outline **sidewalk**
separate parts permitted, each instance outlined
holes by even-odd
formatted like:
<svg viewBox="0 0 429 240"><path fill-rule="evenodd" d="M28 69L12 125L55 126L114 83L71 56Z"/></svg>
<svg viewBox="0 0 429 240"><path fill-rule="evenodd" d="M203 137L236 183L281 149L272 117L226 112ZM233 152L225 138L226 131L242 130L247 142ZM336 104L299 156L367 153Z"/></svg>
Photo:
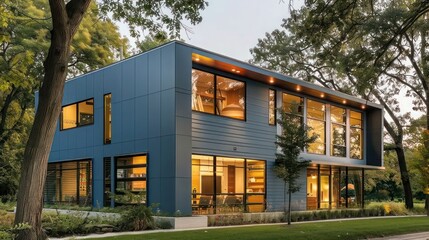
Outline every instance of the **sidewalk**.
<svg viewBox="0 0 429 240"><path fill-rule="evenodd" d="M423 232L419 233L407 234L404 235L390 236L382 238L378 238L368 239L371 240L429 240L429 232Z"/></svg>
<svg viewBox="0 0 429 240"><path fill-rule="evenodd" d="M156 230L137 231L123 232L118 232L99 234L92 234L84 236L74 236L62 238L48 238L51 240L65 240L90 239L112 237L126 235L138 235L154 233L169 232L190 231L195 230L212 229L229 228L246 227L268 225L283 225L287 223L281 223L258 224L240 225L225 226L213 227L199 228L185 229L178 229ZM394 218L411 217L422 217L427 215L414 215L412 216L390 216L368 217L353 218L337 219L321 220L313 221L295 222L292 224L303 224L319 222L324 222L347 221L357 220L372 219ZM382 238L375 238L369 240L429 240L429 232L420 233L410 234L398 236L393 236ZM420 238L404 238L404 236L411 236L418 235L421 234Z"/></svg>

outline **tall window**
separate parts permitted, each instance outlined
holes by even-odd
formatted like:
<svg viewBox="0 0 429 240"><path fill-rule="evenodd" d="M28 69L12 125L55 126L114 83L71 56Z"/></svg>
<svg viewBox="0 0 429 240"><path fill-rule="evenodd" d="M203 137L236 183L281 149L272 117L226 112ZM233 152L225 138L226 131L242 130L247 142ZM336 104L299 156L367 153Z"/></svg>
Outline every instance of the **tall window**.
<svg viewBox="0 0 429 240"><path fill-rule="evenodd" d="M112 131L111 126L111 93L104 95L104 143L106 144L110 144L111 142L111 136Z"/></svg>
<svg viewBox="0 0 429 240"><path fill-rule="evenodd" d="M122 157L116 158L116 174L115 191L117 195L121 195L125 196L115 199L115 202L120 204L141 203L146 203L147 179L147 157L144 155L140 156Z"/></svg>
<svg viewBox="0 0 429 240"><path fill-rule="evenodd" d="M105 157L103 158L104 166L104 206L106 207L110 207L111 205L111 192L112 194L111 187L111 158L109 157Z"/></svg>
<svg viewBox="0 0 429 240"><path fill-rule="evenodd" d="M325 149L325 104L315 101L307 99L307 125L312 128L309 132L310 135L316 134L318 136L316 140L310 144L307 150L310 153L321 154L325 154L326 150Z"/></svg>
<svg viewBox="0 0 429 240"><path fill-rule="evenodd" d="M90 99L72 104L62 107L60 126L61 130L69 129L81 126L93 124L94 122L94 99Z"/></svg>
<svg viewBox="0 0 429 240"><path fill-rule="evenodd" d="M358 159L362 159L363 157L363 132L362 117L362 113L350 110L350 158Z"/></svg>
<svg viewBox="0 0 429 240"><path fill-rule="evenodd" d="M276 106L277 108L276 99L276 90L272 89L269 89L269 124L271 125L275 125L276 123Z"/></svg>
<svg viewBox="0 0 429 240"><path fill-rule="evenodd" d="M303 109L304 101L302 97L297 96L289 94L283 93L282 98L283 110L288 113L289 113L293 112L293 109L296 108L296 113L295 113L297 117L302 124L303 120Z"/></svg>
<svg viewBox="0 0 429 240"><path fill-rule="evenodd" d="M342 157L346 157L346 117L347 117L346 113L346 109L338 107L332 106L331 106L330 110L331 116L331 155L334 156Z"/></svg>
<svg viewBox="0 0 429 240"><path fill-rule="evenodd" d="M73 161L58 163L49 163L44 191L44 202L49 204L60 203L64 203L84 205L92 205L92 175L91 160L84 160L82 161Z"/></svg>
<svg viewBox="0 0 429 240"><path fill-rule="evenodd" d="M192 69L192 110L238 119L243 120L245 119L245 83L240 81L205 72L200 70Z"/></svg>

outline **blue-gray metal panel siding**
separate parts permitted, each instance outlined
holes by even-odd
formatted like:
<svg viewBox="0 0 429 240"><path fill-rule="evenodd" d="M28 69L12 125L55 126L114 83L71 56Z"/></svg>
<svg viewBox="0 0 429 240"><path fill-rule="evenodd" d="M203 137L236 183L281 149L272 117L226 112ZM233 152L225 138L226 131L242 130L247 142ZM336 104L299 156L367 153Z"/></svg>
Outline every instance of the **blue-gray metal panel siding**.
<svg viewBox="0 0 429 240"><path fill-rule="evenodd" d="M90 98L94 98L94 124L62 131L57 128L49 162L63 161L86 158L93 159L94 165L93 171L94 191L94 206L101 206L103 195L103 157L110 156L132 155L142 153L148 153L149 173L148 178L149 203L159 203L162 210L169 212L175 212L177 205L171 200L177 198L176 193L182 193L175 190L174 181L176 172L175 167L176 133L174 83L175 75L175 47L173 46L153 50L145 54L125 60L102 69L82 76L67 82L62 106ZM112 93L112 144L103 145L103 96L108 93Z"/></svg>

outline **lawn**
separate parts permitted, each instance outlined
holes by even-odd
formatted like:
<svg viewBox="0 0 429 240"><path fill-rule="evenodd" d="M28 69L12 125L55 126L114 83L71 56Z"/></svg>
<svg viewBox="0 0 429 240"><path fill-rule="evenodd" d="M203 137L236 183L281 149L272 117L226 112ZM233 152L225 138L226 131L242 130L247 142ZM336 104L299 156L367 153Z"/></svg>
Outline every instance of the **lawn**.
<svg viewBox="0 0 429 240"><path fill-rule="evenodd" d="M135 240L139 239L152 240L164 240L184 239L191 240L228 239L241 240L262 239L266 240L270 239L295 240L306 239L317 240L348 239L346 240L358 239L362 239L392 235L396 235L416 232L429 231L429 217L402 217L400 218L389 218L361 220L355 220L328 222L321 222L298 224L294 223L290 226L284 225L266 225L247 227L195 230L189 231L154 233L139 235L133 235L105 238L101 238L104 240Z"/></svg>

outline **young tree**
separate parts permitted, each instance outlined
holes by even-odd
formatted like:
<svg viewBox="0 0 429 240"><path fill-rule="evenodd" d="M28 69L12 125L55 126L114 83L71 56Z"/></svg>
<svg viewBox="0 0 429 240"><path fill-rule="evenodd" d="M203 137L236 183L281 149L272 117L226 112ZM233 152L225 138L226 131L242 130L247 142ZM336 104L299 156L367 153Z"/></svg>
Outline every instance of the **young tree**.
<svg viewBox="0 0 429 240"><path fill-rule="evenodd" d="M277 136L276 146L279 148L280 152L276 153L275 165L273 169L277 177L281 178L284 182L284 203L286 200L286 191L288 195L288 200L287 219L289 226L291 223L291 194L300 190L300 185L297 181L302 171L308 167L310 161L298 158L301 152L317 139L317 135L309 136L308 132L309 128L302 122L302 117L298 115L298 106L292 104L290 111L286 109L278 109L280 117L278 121L281 128L281 134ZM284 204L284 210L286 214L286 204Z"/></svg>
<svg viewBox="0 0 429 240"><path fill-rule="evenodd" d="M83 17L87 12L92 0L49 0L52 24L50 32L50 46L43 65L43 79L39 94L38 106L33 125L24 153L15 219L15 224L27 223L32 227L22 231L18 234L17 239L27 240L46 239L46 235L41 229L41 218L43 194L43 189L47 172L47 163L60 111L65 81L67 76L73 38L79 30ZM202 20L199 11L208 6L204 0L179 0L175 1L165 0L156 1L148 0L127 1L109 0L98 1L100 5L99 16L103 18L110 16L115 20L122 20L128 24L133 34L137 34L136 27L144 27L144 30L157 32L165 27L172 35L177 37L180 33L183 18L188 19L192 25L198 23Z"/></svg>

